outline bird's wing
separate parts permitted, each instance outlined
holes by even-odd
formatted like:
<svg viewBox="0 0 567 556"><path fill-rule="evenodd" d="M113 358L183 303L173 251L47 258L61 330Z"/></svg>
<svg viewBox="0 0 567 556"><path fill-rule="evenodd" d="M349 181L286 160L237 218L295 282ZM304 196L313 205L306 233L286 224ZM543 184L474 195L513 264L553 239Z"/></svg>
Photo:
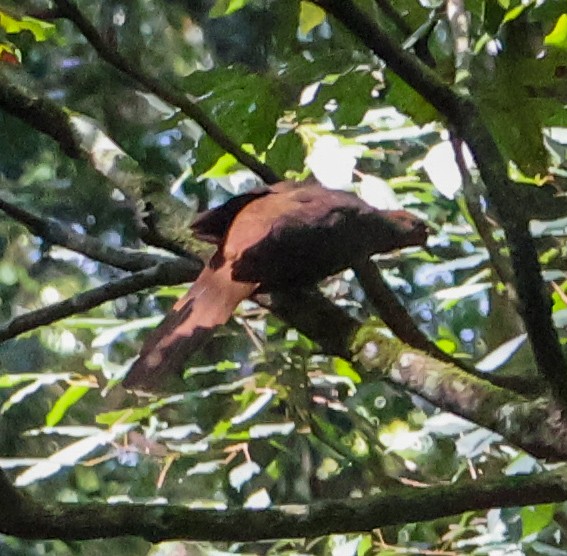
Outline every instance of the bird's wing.
<svg viewBox="0 0 567 556"><path fill-rule="evenodd" d="M193 233L197 239L218 245L222 244L227 232L238 213L244 209L248 204L257 199L271 193L270 188L262 187L232 198L222 205L199 214L191 225Z"/></svg>
<svg viewBox="0 0 567 556"><path fill-rule="evenodd" d="M139 357L134 363L122 384L129 389L147 391L165 391L182 374L187 358L207 341L217 327L227 322L236 306L244 299L250 296L257 287L256 283L236 282L231 279L231 267L227 264L215 269L207 266L202 272L187 294L178 301L157 328L146 338Z"/></svg>
<svg viewBox="0 0 567 556"><path fill-rule="evenodd" d="M289 194L299 189L302 183L321 191L322 188L315 179L309 179L299 183L290 180L279 182L271 187L264 186L255 188L248 192L230 199L222 205L199 214L191 225L191 229L197 239L218 245L222 244L230 227L237 216L244 209L252 202L271 194L280 194L285 193Z"/></svg>

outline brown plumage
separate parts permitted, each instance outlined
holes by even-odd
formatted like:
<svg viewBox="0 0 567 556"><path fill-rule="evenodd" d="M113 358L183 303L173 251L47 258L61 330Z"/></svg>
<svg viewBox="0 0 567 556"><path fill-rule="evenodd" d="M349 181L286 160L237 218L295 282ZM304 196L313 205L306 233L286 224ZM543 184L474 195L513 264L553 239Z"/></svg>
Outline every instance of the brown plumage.
<svg viewBox="0 0 567 556"><path fill-rule="evenodd" d="M181 375L188 356L202 345L218 325L225 324L238 304L255 293L291 289L313 285L325 277L336 273L372 255L408 246L425 245L428 230L423 222L407 211L381 211L371 207L356 196L341 191L327 190L313 179L302 183L282 182L270 188L263 188L232 199L220 207L204 213L192 225L195 236L218 245L217 251L186 295L177 302L161 323L147 338L137 359L123 382L126 388L146 390L163 390L171 378Z"/></svg>

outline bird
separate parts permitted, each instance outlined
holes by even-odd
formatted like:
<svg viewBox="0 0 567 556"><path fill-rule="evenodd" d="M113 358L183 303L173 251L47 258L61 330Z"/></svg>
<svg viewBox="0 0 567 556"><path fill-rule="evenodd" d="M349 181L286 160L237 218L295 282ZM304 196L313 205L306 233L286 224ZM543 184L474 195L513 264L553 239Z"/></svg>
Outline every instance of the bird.
<svg viewBox="0 0 567 556"><path fill-rule="evenodd" d="M171 378L182 376L187 359L207 341L217 327L226 323L240 302L258 293L285 291L314 286L320 281L378 253L383 253L409 246L425 246L428 234L427 223L406 210L380 210L372 207L355 195L344 191L326 189L314 177L301 182L283 181L269 187L261 187L229 200L224 204L199 215L191 226L194 237L217 246L215 252L187 293L178 300L160 324L146 337L139 354L122 382L125 388L137 391L153 392L165 389Z"/></svg>

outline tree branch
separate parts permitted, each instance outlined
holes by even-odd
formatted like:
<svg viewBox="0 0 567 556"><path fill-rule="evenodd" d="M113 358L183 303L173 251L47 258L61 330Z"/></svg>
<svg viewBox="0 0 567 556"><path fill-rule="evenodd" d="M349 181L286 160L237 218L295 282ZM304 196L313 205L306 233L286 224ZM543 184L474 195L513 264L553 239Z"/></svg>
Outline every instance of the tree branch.
<svg viewBox="0 0 567 556"><path fill-rule="evenodd" d="M174 285L188 281L193 281L201 270L194 260L177 259L170 262L161 263L151 268L140 271L132 275L103 285L63 301L16 317L0 327L0 343L18 335L52 323L75 314L84 312L104 303L141 290L158 285Z"/></svg>
<svg viewBox="0 0 567 556"><path fill-rule="evenodd" d="M384 31L350 0L314 0L314 3L331 13L394 71L449 120L469 146L475 159L491 200L496 208L509 245L519 300L519 310L525 322L528 335L539 371L548 381L554 393L563 404L567 404L567 367L551 317L551 303L542 278L536 249L530 234L527 214L519 214L514 204L509 202L509 195L514 186L507 174L507 163L503 158L494 139L482 119L476 105L470 98L458 94L444 84L435 72L405 51Z"/></svg>
<svg viewBox="0 0 567 556"><path fill-rule="evenodd" d="M361 263L354 269L357 278L365 292L381 319L394 333L398 338L412 346L423 351L440 360L460 366L459 362L438 348L417 326L395 294L390 290L377 266L369 258L365 263Z"/></svg>
<svg viewBox="0 0 567 556"><path fill-rule="evenodd" d="M5 475L0 470L0 484L4 483L3 492L8 491L10 496L0 498L0 533L31 539L58 539L66 541L133 535L155 542L176 539L220 541L255 541L264 539L314 537L334 533L356 533L390 525L431 520L454 515L473 510L561 502L567 499L567 487L563 476L558 472L465 482L422 489L400 487L389 492L359 500L330 500L310 505L283 506L264 510L199 510L177 505L109 504L100 503L78 504L52 503L43 505L21 494L8 484Z"/></svg>
<svg viewBox="0 0 567 556"><path fill-rule="evenodd" d="M353 359L361 362L370 376L384 378L422 397L434 405L498 433L514 444L536 457L555 461L567 459L567 422L562 417L561 408L545 397L532 400L465 372L453 365L439 361L419 350L413 349L375 325L371 323L361 327L352 345Z"/></svg>
<svg viewBox="0 0 567 556"><path fill-rule="evenodd" d="M461 176L464 198L467 209L482 240L488 251L490 261L496 274L500 280L507 288L511 299L515 299L517 296L514 285L514 276L509 259L500 253L500 245L494 239L492 233L492 228L481 208L480 194L472 179L464 158L463 151L464 145L460 139L451 136L451 143L455 156L455 160Z"/></svg>
<svg viewBox="0 0 567 556"><path fill-rule="evenodd" d="M267 183L277 183L281 178L269 167L261 162L255 157L246 152L233 140L195 103L190 100L184 91L175 89L171 86L165 86L163 82L146 74L137 66L133 65L104 40L95 27L83 15L74 3L69 0L54 0L61 13L75 25L96 51L102 59L160 98L172 105L178 107L187 116L197 122L200 126L222 149L231 154L242 164L247 167L259 176Z"/></svg>
<svg viewBox="0 0 567 556"><path fill-rule="evenodd" d="M80 115L70 115L53 102L10 82L8 75L0 71L0 108L12 115L21 119L37 130L53 138L69 156L86 159L94 169L122 192L131 202L135 211L137 202L143 199L153 207L159 218L152 222L152 229L146 231L143 239L149 244L154 244L161 248L164 244L162 238L168 237L177 243L185 253L199 251L199 246L187 231L187 223L191 218L191 213L186 205L171 195L165 186L148 177L140 168L137 162L124 151L90 119Z"/></svg>
<svg viewBox="0 0 567 556"><path fill-rule="evenodd" d="M104 244L96 238L83 234L79 234L70 228L51 218L42 218L27 211L10 202L0 195L0 209L9 216L26 227L32 234L40 237L50 243L59 245L95 260L126 271L136 271L146 269L171 259L163 256L150 254L132 249L111 247Z"/></svg>
<svg viewBox="0 0 567 556"><path fill-rule="evenodd" d="M20 119L35 129L53 138L60 146L67 156L76 159L83 157L78 138L67 114L55 103L48 99L29 94L22 87L11 82L7 73L0 68L0 108Z"/></svg>

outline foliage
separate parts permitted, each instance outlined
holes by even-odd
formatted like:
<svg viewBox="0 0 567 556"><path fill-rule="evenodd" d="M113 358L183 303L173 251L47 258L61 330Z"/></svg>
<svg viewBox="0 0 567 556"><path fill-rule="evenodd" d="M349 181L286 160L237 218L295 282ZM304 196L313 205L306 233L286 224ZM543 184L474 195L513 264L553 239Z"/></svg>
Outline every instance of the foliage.
<svg viewBox="0 0 567 556"><path fill-rule="evenodd" d="M91 500L177 503L206 508L257 508L366 496L407 484L419 487L545 470L547 465L500 436L382 380L364 375L357 364L323 354L317 344L252 302L243 303L234 318L188 365L185 392L152 399L138 398L118 386L145 336L186 287L156 285L155 289L136 292L24 334L0 344L1 466L37 499L79 502ZM406 207L428 220L432 229L431 254L413 248L378 260L387 282L420 328L445 352L484 371L525 380L537 374L510 283L498 262L509 249L472 160L456 165L451 123L319 6L298 0L134 1L77 3L105 39L136 67L189 96L245 152L252 153L283 177L301 178L313 173L330 187L353 189L370 202L386 208ZM425 43L435 70L448 84L473 98L525 197L518 201L511 191L509 203L529 206L535 190L564 189L566 175L566 20L561 0L530 2L475 0L466 3L467 45L464 53L458 49L457 32L437 2L393 2L401 23L376 2L356 1L416 56ZM211 207L257 184L258 179L181 111L100 60L78 30L63 18L50 19L34 2L0 4L0 73L57 103L70 113L87 115L155 180L171 185L171 193L190 207ZM0 197L37 215L56 220L109 246L151 251L140 241L136 201L123 194L87 160L71 161L54 142L8 112L0 111ZM565 505L560 503L484 511L372 531L310 539L254 543L203 543L193 546L199 553L344 554L392 553L565 554ZM4 322L123 277L128 273L32 234L19 222L3 214L0 220L0 311ZM552 202L541 209L532 227L553 306L555 324L562 332L567 317L564 224ZM139 539L33 543L0 536L1 554L191 553L185 542L164 543L152 549ZM352 315L363 320L373 311L351 270L321 283L322 292ZM474 204L460 182L477 196Z"/></svg>

